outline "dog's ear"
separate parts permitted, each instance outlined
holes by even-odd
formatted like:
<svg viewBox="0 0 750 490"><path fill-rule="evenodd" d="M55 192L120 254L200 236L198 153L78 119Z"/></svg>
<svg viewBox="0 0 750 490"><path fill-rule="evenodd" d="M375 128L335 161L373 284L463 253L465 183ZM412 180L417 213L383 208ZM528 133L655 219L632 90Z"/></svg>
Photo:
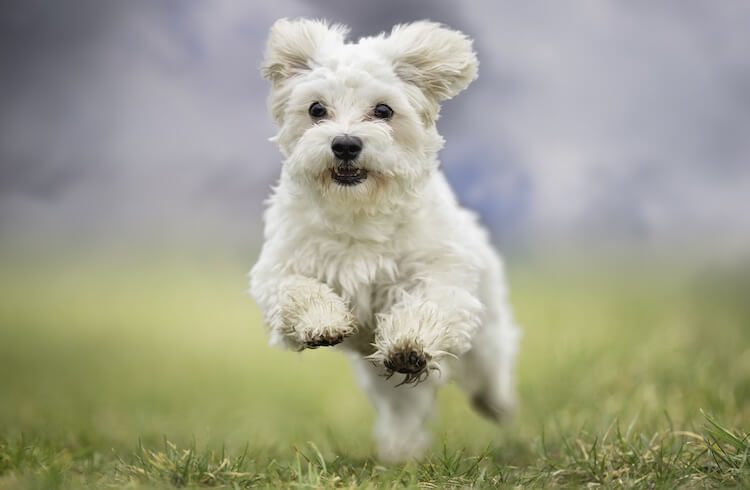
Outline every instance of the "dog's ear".
<svg viewBox="0 0 750 490"><path fill-rule="evenodd" d="M342 44L348 31L347 27L338 24L329 26L325 21L318 20L300 19L293 20L281 19L272 26L266 48L265 57L262 67L262 75L276 85L288 79L311 69L317 53L326 46Z"/></svg>
<svg viewBox="0 0 750 490"><path fill-rule="evenodd" d="M421 21L410 24L399 25L394 27L389 37L385 39L384 48L387 56L392 60L396 74L403 80L420 88L426 96L438 102L452 98L464 89L477 77L478 61L469 38L461 32L449 29L433 22Z"/></svg>

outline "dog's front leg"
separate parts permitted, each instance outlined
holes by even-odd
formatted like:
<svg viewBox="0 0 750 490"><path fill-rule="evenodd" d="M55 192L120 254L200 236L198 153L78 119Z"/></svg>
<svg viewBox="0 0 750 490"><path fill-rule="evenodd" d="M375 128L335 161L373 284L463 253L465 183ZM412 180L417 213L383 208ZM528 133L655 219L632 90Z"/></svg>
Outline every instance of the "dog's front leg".
<svg viewBox="0 0 750 490"><path fill-rule="evenodd" d="M256 268L251 275L251 292L261 307L270 330L271 344L283 346L296 350L336 345L355 332L354 319L346 302L328 286L312 278L294 274L278 276L263 273L262 268Z"/></svg>
<svg viewBox="0 0 750 490"><path fill-rule="evenodd" d="M427 376L431 370L440 370L440 361L447 357L457 357L470 349L472 336L478 327L482 308L481 302L466 289L447 284L443 281L423 281L408 289L400 289L390 294L395 300L389 308L379 315L375 337L376 352L369 358L381 363L391 372L406 374L404 383L418 382Z"/></svg>

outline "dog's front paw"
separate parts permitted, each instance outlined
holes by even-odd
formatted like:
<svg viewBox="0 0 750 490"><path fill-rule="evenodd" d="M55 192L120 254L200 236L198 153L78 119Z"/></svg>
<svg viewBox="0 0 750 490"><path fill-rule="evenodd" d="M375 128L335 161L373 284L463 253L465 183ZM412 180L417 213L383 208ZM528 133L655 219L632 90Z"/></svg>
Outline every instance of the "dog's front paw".
<svg viewBox="0 0 750 490"><path fill-rule="evenodd" d="M417 374L421 372L426 368L429 357L427 354L421 351L410 349L399 350L389 354L383 361L385 368L391 371L404 374L411 375Z"/></svg>
<svg viewBox="0 0 750 490"><path fill-rule="evenodd" d="M336 332L332 330L325 329L320 332L313 330L300 332L299 337L302 348L315 349L319 347L332 346L339 344L352 333L346 332Z"/></svg>
<svg viewBox="0 0 750 490"><path fill-rule="evenodd" d="M353 317L346 309L334 310L327 308L315 308L300 316L299 322L295 325L291 334L299 349L315 349L320 347L337 345L356 332Z"/></svg>
<svg viewBox="0 0 750 490"><path fill-rule="evenodd" d="M379 349L368 358L376 364L381 364L385 370L386 377L390 377L397 373L405 375L401 384L416 384L424 380L428 377L430 369L435 367L431 362L433 358L419 343L413 340L404 340Z"/></svg>
<svg viewBox="0 0 750 490"><path fill-rule="evenodd" d="M345 302L338 295L321 288L314 294L293 296L287 305L286 314L284 320L286 341L298 350L313 349L320 347L337 345L356 332L354 318Z"/></svg>

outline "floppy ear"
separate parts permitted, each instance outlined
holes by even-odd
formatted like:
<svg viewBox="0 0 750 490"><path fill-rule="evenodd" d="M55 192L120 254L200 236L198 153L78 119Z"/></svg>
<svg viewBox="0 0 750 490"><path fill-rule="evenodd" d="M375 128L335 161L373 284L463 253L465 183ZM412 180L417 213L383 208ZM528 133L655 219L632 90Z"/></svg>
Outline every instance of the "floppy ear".
<svg viewBox="0 0 750 490"><path fill-rule="evenodd" d="M324 46L342 44L348 31L346 27L338 24L330 26L324 21L318 20L298 19L294 20L280 19L272 26L266 48L265 58L262 67L262 73L264 77L272 82L275 86L298 74L311 69L316 55Z"/></svg>
<svg viewBox="0 0 750 490"><path fill-rule="evenodd" d="M396 74L403 80L420 88L428 98L438 102L452 98L464 89L477 77L478 61L472 47L472 41L461 32L446 28L436 23L424 21L400 25L393 28L391 35L385 39L384 48L387 56L392 60Z"/></svg>

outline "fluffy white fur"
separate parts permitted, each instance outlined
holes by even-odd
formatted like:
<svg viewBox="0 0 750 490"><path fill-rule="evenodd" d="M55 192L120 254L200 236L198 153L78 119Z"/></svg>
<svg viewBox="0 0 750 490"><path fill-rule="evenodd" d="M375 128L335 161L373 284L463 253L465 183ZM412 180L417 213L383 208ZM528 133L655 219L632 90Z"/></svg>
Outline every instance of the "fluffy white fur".
<svg viewBox="0 0 750 490"><path fill-rule="evenodd" d="M251 275L251 292L263 311L272 343L296 350L336 344L351 355L360 382L378 412L376 436L381 459L392 462L420 457L430 441L424 427L433 406L438 385L455 378L482 414L496 421L515 407L513 371L519 335L508 306L502 263L474 214L460 207L439 166L438 153L444 143L435 126L440 102L458 94L476 78L478 63L470 40L463 34L428 21L396 26L390 34L346 42L347 28L316 20L277 20L270 33L263 72L272 83L269 107L280 129L275 138L285 158L279 182L274 188L265 217L265 244ZM330 148L333 137L344 134L360 137L364 148L355 163L369 172L365 182L345 187L333 180L331 170L337 161ZM373 118L373 108L381 102L391 107L395 114L388 120ZM313 102L323 103L329 114L316 121L307 112Z"/></svg>

